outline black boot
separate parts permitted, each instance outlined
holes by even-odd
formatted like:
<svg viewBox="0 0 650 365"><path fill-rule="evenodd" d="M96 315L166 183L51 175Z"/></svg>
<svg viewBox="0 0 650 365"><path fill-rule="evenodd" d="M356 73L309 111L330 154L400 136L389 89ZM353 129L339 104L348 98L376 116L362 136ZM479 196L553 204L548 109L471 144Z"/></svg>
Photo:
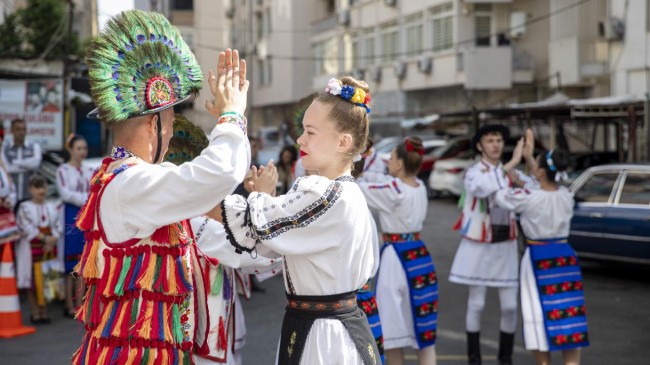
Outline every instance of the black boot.
<svg viewBox="0 0 650 365"><path fill-rule="evenodd" d="M480 332L467 332L467 340L468 362L469 365L481 365L480 342Z"/></svg>
<svg viewBox="0 0 650 365"><path fill-rule="evenodd" d="M512 358L514 343L514 333L510 333L500 332L499 348L498 357L498 365L513 365Z"/></svg>

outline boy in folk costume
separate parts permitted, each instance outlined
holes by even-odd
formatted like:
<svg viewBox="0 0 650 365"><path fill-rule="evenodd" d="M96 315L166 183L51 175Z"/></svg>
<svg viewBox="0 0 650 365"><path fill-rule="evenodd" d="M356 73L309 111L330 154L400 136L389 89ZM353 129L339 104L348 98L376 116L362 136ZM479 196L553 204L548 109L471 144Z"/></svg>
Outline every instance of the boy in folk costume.
<svg viewBox="0 0 650 365"><path fill-rule="evenodd" d="M478 130L472 139L472 146L481 156L481 160L467 170L464 180L464 192L459 203L462 208L462 213L454 229L460 230L462 239L452 265L449 281L470 286L466 322L469 364L481 364L480 345L480 321L485 302L487 287L498 288L501 307L500 335L498 361L503 365L512 363L512 355L517 316L518 265L516 238L517 232L514 213L494 205L494 195L498 190L511 186L522 186L532 183L531 179L514 169L521 159L523 139L518 142L511 161L504 165L501 161L505 139L510 135L507 127L500 125L485 125Z"/></svg>
<svg viewBox="0 0 650 365"><path fill-rule="evenodd" d="M84 323L86 332L80 347L71 360L73 364L191 364L195 353L208 354L207 270L200 262L188 219L204 214L214 208L243 178L248 166L249 150L245 134L246 124L243 118L248 83L245 79L245 63L239 61L238 53L229 50L219 55L218 78L210 73L209 84L216 101L205 104L211 113L224 112L215 122L208 147L195 159L179 166L161 162L173 132L174 114L171 108L197 92L202 86L201 71L193 55L174 27L161 14L133 10L121 13L107 23L106 30L92 41L86 59L94 102L99 107L90 115L99 117L114 133L114 146L111 155L104 160L91 180L89 196L77 219L77 227L84 232L87 242L76 270L86 281L88 288L84 302L75 316Z"/></svg>
<svg viewBox="0 0 650 365"><path fill-rule="evenodd" d="M190 220L196 243L202 254L201 263L209 269L208 278L209 293L208 298L208 310L211 321L208 339L209 353L196 356L194 360L196 365L221 364L242 365L241 354L235 340L245 334L243 323L243 316L235 287L237 279L236 269L247 277L251 274L262 275L267 278L281 272L283 261L259 257L252 259L250 255L238 255L228 241L225 230L219 222L205 216L200 216ZM176 114L173 135L165 160L178 165L190 161L201 153L204 148L208 146L208 140L203 131L180 114ZM208 257L219 259L217 263Z"/></svg>

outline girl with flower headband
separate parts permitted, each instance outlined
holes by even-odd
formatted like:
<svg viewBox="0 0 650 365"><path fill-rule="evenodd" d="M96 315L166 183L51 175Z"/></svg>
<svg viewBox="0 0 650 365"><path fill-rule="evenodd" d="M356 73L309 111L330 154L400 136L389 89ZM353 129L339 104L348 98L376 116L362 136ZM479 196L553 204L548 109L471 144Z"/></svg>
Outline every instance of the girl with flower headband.
<svg viewBox="0 0 650 365"><path fill-rule="evenodd" d="M564 174L569 163L569 156L566 151L556 150L533 158L534 142L532 131L528 129L523 154L533 176L540 184L534 188L526 189L503 189L496 192L495 203L504 208L519 213L522 228L527 238L527 246L521 261L520 270L521 304L525 347L533 352L537 365L550 365L550 351L561 351L566 365L577 365L580 361L580 348L589 345L582 277L576 254L567 240L574 206L573 194L566 188L557 183Z"/></svg>
<svg viewBox="0 0 650 365"><path fill-rule="evenodd" d="M65 305L64 316L74 318L75 308L81 304L85 286L82 279L71 275L81 256L85 242L84 235L75 225L75 219L89 192L89 182L92 177L93 169L83 165L83 161L88 155L88 146L84 137L76 134L70 134L64 143L69 156L68 161L57 168L56 181L58 191L63 203L63 217L64 248L61 252L65 268Z"/></svg>
<svg viewBox="0 0 650 365"><path fill-rule="evenodd" d="M381 252L381 259L376 287L378 309L382 324L386 360L388 364L404 364L403 347L411 347L417 350L419 364L436 364L435 344L437 324L438 288L435 268L431 257L424 244L419 238L426 215L428 203L426 188L423 182L417 178L422 162L423 148L421 138L409 137L392 151L388 166L389 176L369 173L365 173L359 183L370 208L378 211L380 224L382 228L384 245Z"/></svg>
<svg viewBox="0 0 650 365"><path fill-rule="evenodd" d="M221 212L215 212L211 215L223 221L229 240L238 251L255 252L268 257L284 256L284 277L288 303L283 322L277 364L306 364L333 363L347 365L381 363L380 355L365 316L356 303L356 292L369 280L374 264L371 220L364 196L351 175L352 162L364 151L368 134L370 97L367 83L349 77L334 81L330 80L326 92L318 95L306 111L303 120L304 133L297 139L304 167L319 174L299 178L285 195L274 197L278 172L272 162L259 173L254 167L250 186L253 191L247 198L231 194L221 203Z"/></svg>

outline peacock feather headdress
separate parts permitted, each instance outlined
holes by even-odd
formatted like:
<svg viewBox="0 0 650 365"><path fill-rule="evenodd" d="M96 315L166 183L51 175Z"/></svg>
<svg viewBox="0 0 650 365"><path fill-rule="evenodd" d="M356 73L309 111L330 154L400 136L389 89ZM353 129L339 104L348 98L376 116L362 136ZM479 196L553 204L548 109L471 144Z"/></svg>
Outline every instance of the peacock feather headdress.
<svg viewBox="0 0 650 365"><path fill-rule="evenodd" d="M192 160L200 154L209 145L209 141L204 131L180 114L176 114L175 118L173 135L169 143L169 147L164 160L178 165Z"/></svg>
<svg viewBox="0 0 650 365"><path fill-rule="evenodd" d="M91 93L97 109L93 110L88 116L102 119L105 123L114 125L129 118L160 112L191 97L201 89L203 82L202 72L193 54L182 38L179 31L160 13L129 10L121 13L109 20L104 31L92 40L86 57L89 73Z"/></svg>

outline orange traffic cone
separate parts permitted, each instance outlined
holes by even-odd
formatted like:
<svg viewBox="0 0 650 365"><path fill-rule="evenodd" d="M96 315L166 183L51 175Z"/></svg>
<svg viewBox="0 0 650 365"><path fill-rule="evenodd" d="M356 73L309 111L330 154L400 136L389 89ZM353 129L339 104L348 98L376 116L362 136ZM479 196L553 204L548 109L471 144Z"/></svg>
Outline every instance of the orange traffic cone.
<svg viewBox="0 0 650 365"><path fill-rule="evenodd" d="M0 338L7 338L30 334L36 331L34 327L23 326L21 317L20 306L16 282L15 273L11 243L7 242L4 247L0 264Z"/></svg>

